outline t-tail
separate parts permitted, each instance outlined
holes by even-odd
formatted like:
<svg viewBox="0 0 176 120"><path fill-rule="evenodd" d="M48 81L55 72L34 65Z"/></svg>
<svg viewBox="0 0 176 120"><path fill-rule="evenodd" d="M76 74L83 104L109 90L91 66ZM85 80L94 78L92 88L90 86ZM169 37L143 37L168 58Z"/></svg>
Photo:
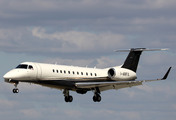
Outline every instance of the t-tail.
<svg viewBox="0 0 176 120"><path fill-rule="evenodd" d="M169 50L167 49L153 49L139 48L133 48L129 50L115 50L115 52L126 52L130 51L123 65L122 64L122 68L130 69L131 70L135 72L137 71L138 65L140 58L142 52L145 51L156 51L165 50Z"/></svg>

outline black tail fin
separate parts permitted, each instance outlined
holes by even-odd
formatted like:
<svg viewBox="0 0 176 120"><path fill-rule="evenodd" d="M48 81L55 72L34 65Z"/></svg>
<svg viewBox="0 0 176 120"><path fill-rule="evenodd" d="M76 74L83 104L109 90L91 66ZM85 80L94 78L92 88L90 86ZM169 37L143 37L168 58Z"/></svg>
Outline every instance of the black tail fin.
<svg viewBox="0 0 176 120"><path fill-rule="evenodd" d="M166 50L170 50L168 48L160 49L153 49L139 48L133 48L129 50L115 50L115 52L126 52L130 51L130 52L123 65L122 64L122 68L130 69L131 70L135 72L137 71L137 69L141 53L144 51L157 51Z"/></svg>
<svg viewBox="0 0 176 120"><path fill-rule="evenodd" d="M137 71L137 69L140 57L141 53L147 48L132 48L130 51L130 52L123 65L122 68L126 68L131 70L135 72Z"/></svg>

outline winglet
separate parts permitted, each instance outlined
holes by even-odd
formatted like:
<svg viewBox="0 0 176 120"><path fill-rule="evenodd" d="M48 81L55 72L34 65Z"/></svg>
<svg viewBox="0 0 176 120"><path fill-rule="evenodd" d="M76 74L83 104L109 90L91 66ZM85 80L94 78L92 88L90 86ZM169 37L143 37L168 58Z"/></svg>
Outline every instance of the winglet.
<svg viewBox="0 0 176 120"><path fill-rule="evenodd" d="M163 80L167 79L168 75L169 74L172 67L170 67L165 75L161 80Z"/></svg>

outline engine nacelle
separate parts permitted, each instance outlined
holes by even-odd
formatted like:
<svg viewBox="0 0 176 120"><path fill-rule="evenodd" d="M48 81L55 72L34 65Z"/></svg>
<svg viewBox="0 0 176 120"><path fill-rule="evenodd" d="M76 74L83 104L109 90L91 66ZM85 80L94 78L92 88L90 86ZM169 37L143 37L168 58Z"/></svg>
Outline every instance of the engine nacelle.
<svg viewBox="0 0 176 120"><path fill-rule="evenodd" d="M134 80L138 77L136 77L136 73L128 69L122 68L110 68L108 71L108 77L112 80L123 81L130 80Z"/></svg>

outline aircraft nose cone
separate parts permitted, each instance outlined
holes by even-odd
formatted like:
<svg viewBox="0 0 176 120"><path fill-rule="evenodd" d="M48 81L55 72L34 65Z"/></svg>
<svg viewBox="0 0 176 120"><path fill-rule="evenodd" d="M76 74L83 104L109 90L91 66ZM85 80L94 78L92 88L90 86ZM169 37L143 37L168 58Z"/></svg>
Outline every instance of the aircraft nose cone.
<svg viewBox="0 0 176 120"><path fill-rule="evenodd" d="M3 77L4 79L8 79L8 75L6 73Z"/></svg>
<svg viewBox="0 0 176 120"><path fill-rule="evenodd" d="M7 73L2 77L5 79L11 79L12 76L11 73L7 72L9 73Z"/></svg>
<svg viewBox="0 0 176 120"><path fill-rule="evenodd" d="M15 76L17 76L15 71L13 70L12 70L8 72L2 77L5 79L13 79L17 77Z"/></svg>

